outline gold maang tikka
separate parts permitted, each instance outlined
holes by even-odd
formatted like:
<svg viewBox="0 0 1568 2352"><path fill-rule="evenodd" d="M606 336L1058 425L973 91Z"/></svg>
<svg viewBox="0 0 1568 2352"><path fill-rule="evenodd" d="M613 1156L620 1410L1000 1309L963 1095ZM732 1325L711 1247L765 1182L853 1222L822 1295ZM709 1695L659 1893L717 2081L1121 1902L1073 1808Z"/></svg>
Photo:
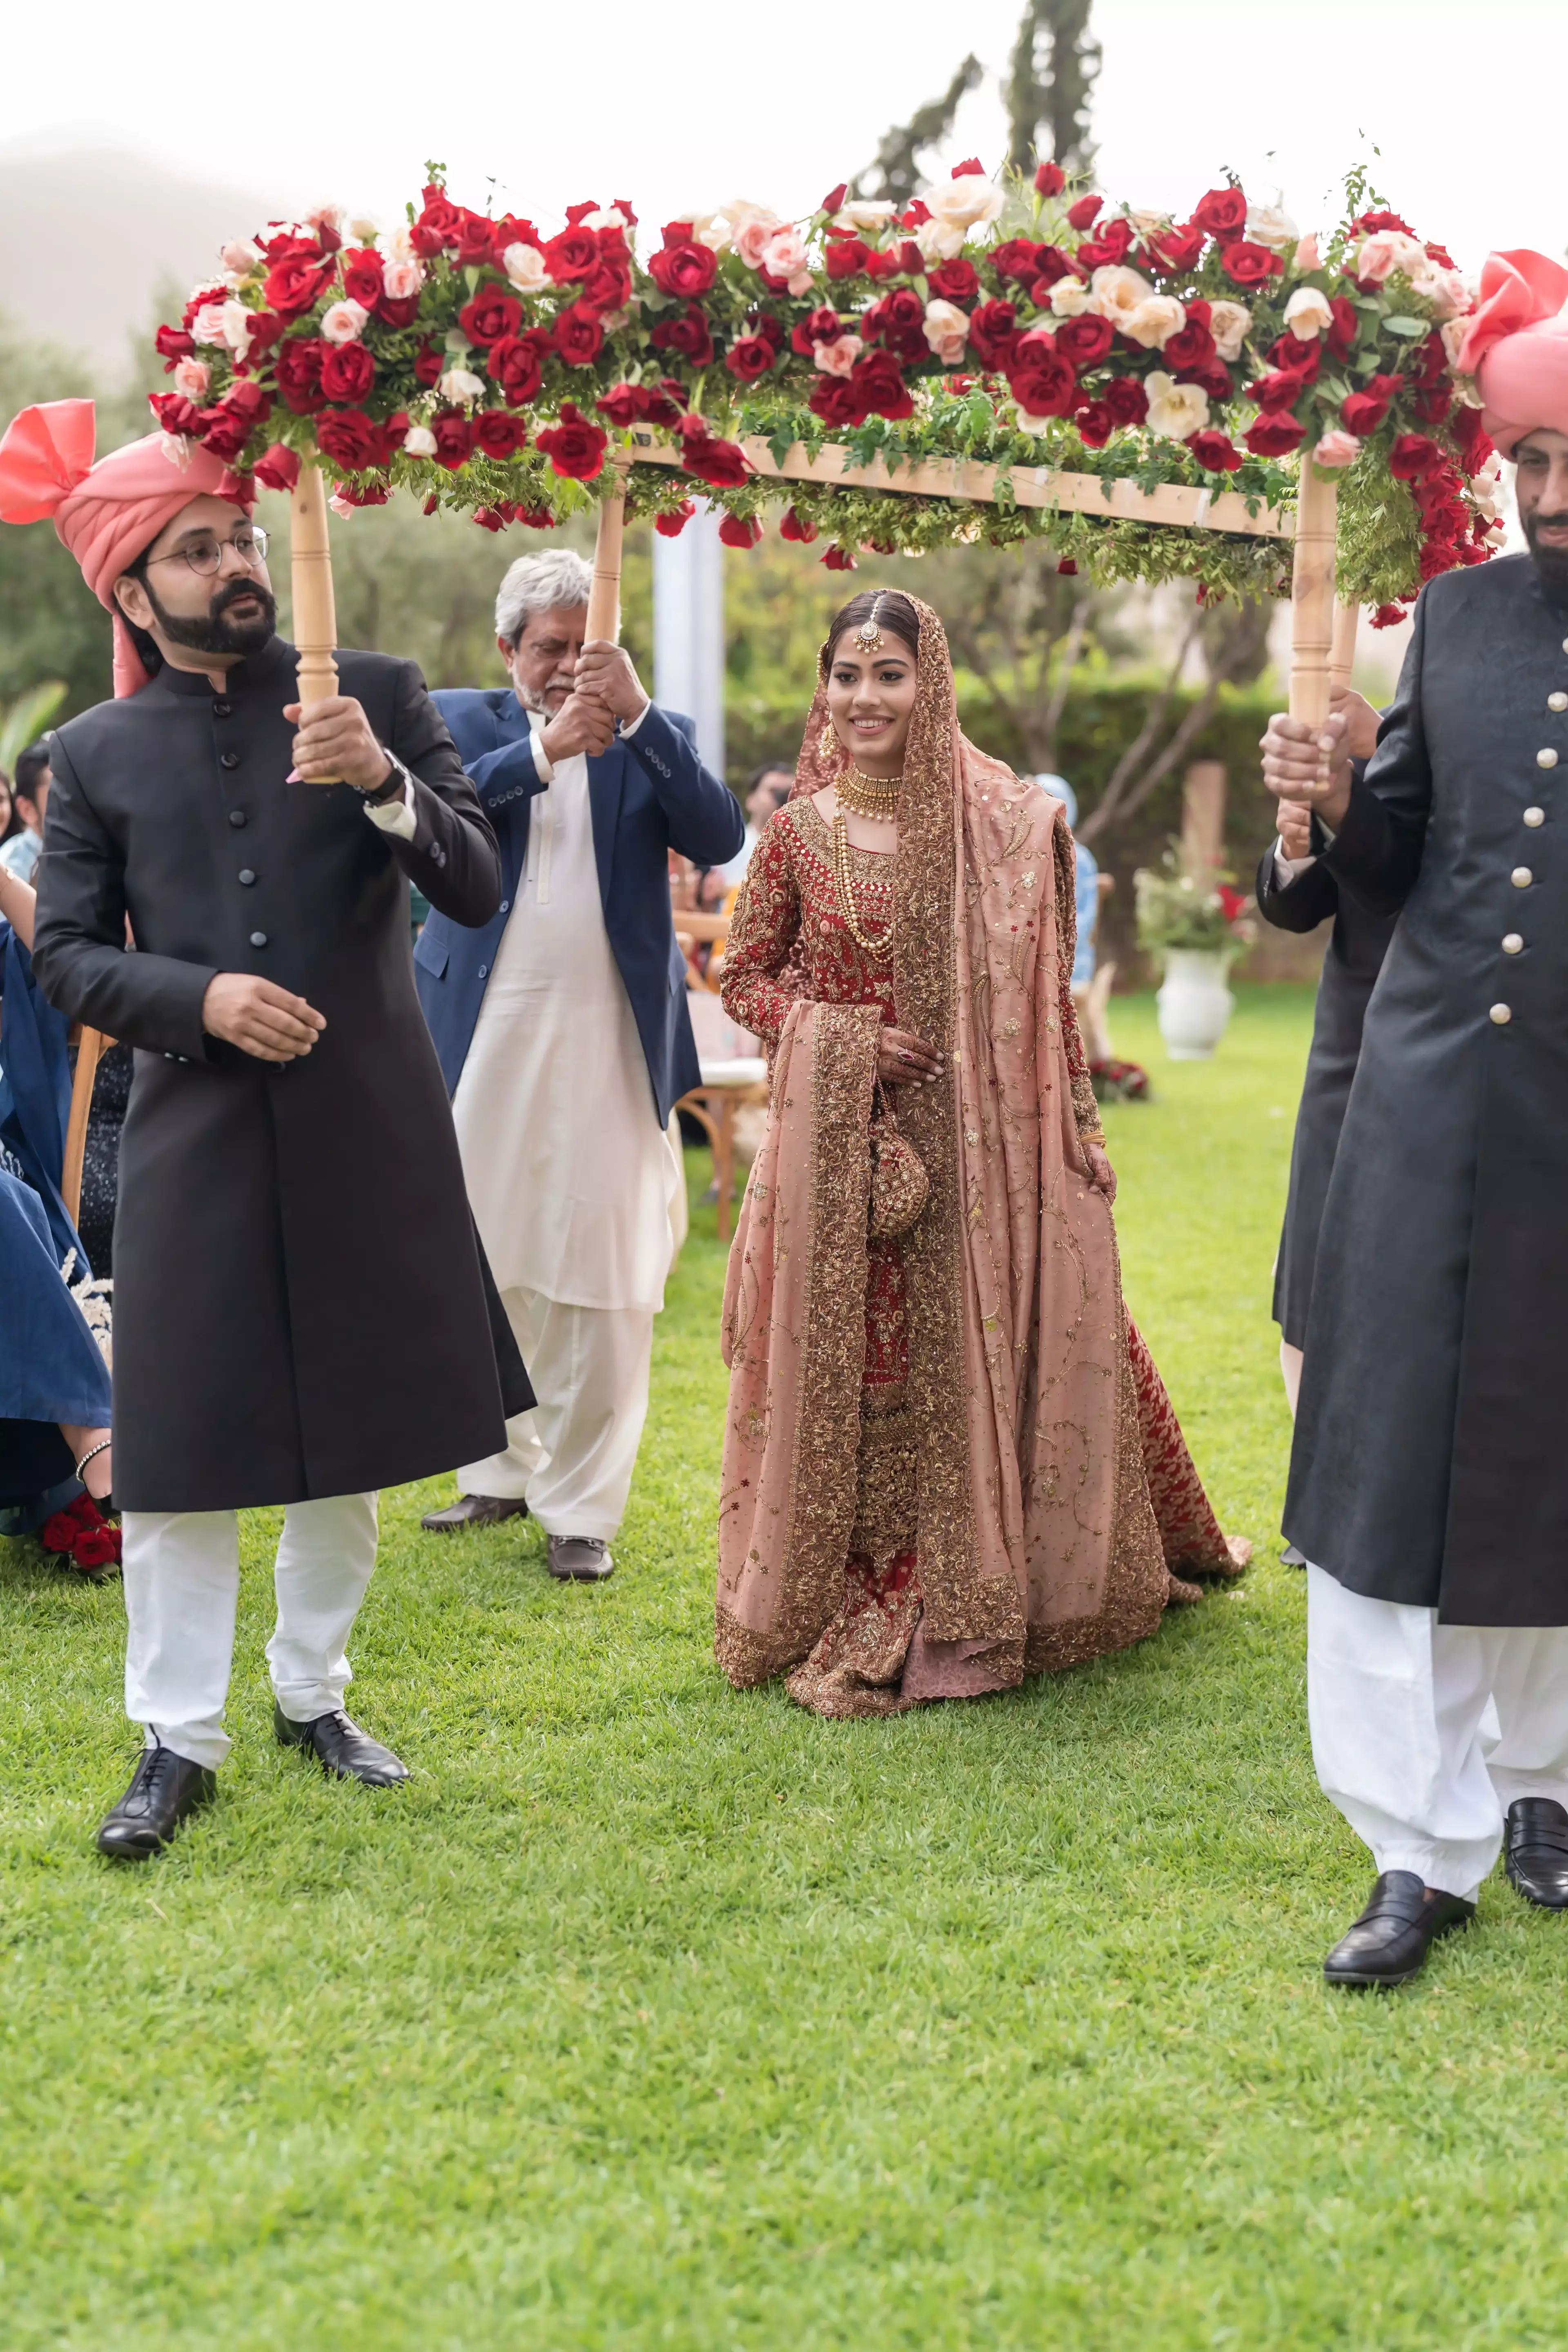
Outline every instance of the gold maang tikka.
<svg viewBox="0 0 1568 2352"><path fill-rule="evenodd" d="M856 633L855 641L861 653L868 656L879 655L883 648L884 639L879 625L877 617L884 594L879 592L870 614Z"/></svg>

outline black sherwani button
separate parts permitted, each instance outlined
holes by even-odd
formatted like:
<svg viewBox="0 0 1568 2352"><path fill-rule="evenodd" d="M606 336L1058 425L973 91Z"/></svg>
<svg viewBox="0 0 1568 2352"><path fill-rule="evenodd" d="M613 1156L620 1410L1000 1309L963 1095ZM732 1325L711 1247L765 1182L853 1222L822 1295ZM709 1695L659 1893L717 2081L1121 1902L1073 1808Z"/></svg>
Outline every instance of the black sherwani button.
<svg viewBox="0 0 1568 2352"><path fill-rule="evenodd" d="M245 826L247 821L246 812L235 810L228 813L228 821L233 827L239 828Z"/></svg>
<svg viewBox="0 0 1568 2352"><path fill-rule="evenodd" d="M224 769L232 771L240 764L240 754L232 751L226 751L220 756L219 763Z"/></svg>
<svg viewBox="0 0 1568 2352"><path fill-rule="evenodd" d="M247 868L239 870L237 879L241 886L248 887L254 885L257 879L256 874L253 869Z"/></svg>
<svg viewBox="0 0 1568 2352"><path fill-rule="evenodd" d="M263 931L258 930L252 932L249 936L249 943L253 949L264 949L268 944L268 934Z"/></svg>

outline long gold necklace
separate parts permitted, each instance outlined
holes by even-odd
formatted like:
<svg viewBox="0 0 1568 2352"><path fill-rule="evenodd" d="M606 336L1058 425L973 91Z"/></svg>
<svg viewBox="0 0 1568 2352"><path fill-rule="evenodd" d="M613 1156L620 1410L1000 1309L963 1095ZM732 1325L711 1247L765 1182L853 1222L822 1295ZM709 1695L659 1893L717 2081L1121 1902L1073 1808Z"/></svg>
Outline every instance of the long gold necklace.
<svg viewBox="0 0 1568 2352"><path fill-rule="evenodd" d="M833 826L834 868L840 912L847 931L863 950L874 958L884 959L891 956L894 947L891 923L880 938L871 937L861 926L855 899L851 877L850 850L845 817L841 810L835 815Z"/></svg>

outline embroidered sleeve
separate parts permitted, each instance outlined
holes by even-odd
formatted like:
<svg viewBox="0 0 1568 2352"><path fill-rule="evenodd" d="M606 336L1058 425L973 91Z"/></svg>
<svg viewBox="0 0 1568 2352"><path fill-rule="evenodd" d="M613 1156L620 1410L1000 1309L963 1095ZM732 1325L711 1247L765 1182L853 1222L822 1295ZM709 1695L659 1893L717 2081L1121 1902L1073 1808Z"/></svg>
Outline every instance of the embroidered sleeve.
<svg viewBox="0 0 1568 2352"><path fill-rule="evenodd" d="M773 1048L799 991L779 983L801 929L801 908L798 886L782 814L769 821L753 852L734 908L723 960L720 988L724 1008L738 1025Z"/></svg>
<svg viewBox="0 0 1568 2352"><path fill-rule="evenodd" d="M1075 870L1071 838L1064 822L1058 819L1054 839L1058 960L1058 987L1059 1017L1077 1127L1079 1133L1099 1133L1103 1123L1093 1089L1071 992L1072 972L1076 959L1077 937Z"/></svg>

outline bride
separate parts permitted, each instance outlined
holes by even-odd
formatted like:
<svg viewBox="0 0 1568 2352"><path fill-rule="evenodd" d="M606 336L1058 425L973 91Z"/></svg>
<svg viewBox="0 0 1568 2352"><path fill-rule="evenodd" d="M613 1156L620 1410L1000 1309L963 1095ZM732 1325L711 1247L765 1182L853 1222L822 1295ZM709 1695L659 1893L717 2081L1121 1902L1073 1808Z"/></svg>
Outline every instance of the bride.
<svg viewBox="0 0 1568 2352"><path fill-rule="evenodd" d="M1123 1307L1111 1207L1116 1189L1070 1001L1075 932L1072 845L1061 804L972 746L960 731L946 636L936 613L901 593L857 595L831 625L792 800L768 822L750 865L728 939L721 992L734 1022L763 1040L773 1066L771 1111L731 1248L722 1324L730 1382L721 1507L715 1652L737 1687L787 1672L790 1695L824 1716L881 1715L929 1699L978 1696L1132 1643L1155 1630L1167 1601L1202 1597L1173 1571L1237 1573L1250 1548L1220 1533L1152 1360Z"/></svg>

